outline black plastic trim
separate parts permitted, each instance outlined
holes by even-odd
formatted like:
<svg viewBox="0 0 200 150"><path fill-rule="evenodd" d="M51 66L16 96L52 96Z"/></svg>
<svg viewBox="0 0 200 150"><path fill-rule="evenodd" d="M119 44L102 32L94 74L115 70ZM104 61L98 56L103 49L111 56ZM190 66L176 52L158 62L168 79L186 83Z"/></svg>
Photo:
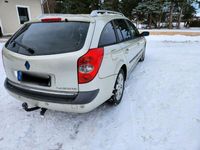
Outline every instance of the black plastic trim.
<svg viewBox="0 0 200 150"><path fill-rule="evenodd" d="M5 88L9 91L18 95L35 100L47 102L63 104L87 104L91 102L91 101L95 99L99 92L99 89L93 90L95 91L78 92L77 94L73 95L67 95L67 92L66 95L60 94L53 94L48 93L43 90L39 91L34 91L30 89L20 87L15 85L16 83L13 82L6 78L5 82L4 83Z"/></svg>

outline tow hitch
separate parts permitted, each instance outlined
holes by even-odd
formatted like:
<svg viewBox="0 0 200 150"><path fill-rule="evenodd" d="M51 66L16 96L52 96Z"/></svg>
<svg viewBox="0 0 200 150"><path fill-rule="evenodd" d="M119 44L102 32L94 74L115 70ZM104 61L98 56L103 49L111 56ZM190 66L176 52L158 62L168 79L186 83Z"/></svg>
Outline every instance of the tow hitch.
<svg viewBox="0 0 200 150"><path fill-rule="evenodd" d="M25 101L22 105L22 108L27 112L35 111L36 110L41 109L40 113L41 117L44 117L44 115L47 109L46 108L36 107L38 106L29 108L27 103Z"/></svg>

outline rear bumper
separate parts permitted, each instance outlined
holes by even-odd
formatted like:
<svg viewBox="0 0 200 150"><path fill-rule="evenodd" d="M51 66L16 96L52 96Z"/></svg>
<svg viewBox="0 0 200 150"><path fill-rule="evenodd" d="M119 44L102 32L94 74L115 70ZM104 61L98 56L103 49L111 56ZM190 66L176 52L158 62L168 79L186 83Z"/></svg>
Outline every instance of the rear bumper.
<svg viewBox="0 0 200 150"><path fill-rule="evenodd" d="M99 89L93 90L94 91L81 92L70 94L66 92L55 92L38 89L35 89L28 87L23 86L19 84L13 82L8 79L6 79L4 85L7 90L11 93L15 95L21 96L25 98L30 99L33 101L38 101L51 103L64 104L73 104L80 105L87 104L91 102L95 99L99 92Z"/></svg>

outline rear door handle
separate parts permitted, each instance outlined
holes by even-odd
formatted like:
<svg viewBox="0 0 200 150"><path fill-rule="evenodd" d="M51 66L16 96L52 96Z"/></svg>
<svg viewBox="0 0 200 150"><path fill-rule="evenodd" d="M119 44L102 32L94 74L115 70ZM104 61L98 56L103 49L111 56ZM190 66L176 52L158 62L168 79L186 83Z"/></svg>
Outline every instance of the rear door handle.
<svg viewBox="0 0 200 150"><path fill-rule="evenodd" d="M129 53L129 49L127 48L125 51L126 55L127 54Z"/></svg>
<svg viewBox="0 0 200 150"><path fill-rule="evenodd" d="M111 54L112 53L116 52L116 49L111 50Z"/></svg>

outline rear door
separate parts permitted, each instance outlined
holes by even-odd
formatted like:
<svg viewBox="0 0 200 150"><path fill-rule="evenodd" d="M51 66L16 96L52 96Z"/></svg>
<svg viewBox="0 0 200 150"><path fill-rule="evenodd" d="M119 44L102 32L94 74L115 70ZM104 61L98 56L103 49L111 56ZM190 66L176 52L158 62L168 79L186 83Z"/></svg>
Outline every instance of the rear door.
<svg viewBox="0 0 200 150"><path fill-rule="evenodd" d="M116 19L118 20L114 20L116 30L118 37L118 39L120 43L121 49L123 49L125 57L126 57L127 62L128 66L128 70L130 70L132 67L134 63L135 65L135 58L139 51L139 49L138 45L137 40L134 39L130 29L125 20L123 19Z"/></svg>
<svg viewBox="0 0 200 150"><path fill-rule="evenodd" d="M18 33L11 38L6 45L3 51L3 56L4 64L6 72L8 79L21 84L42 89L57 90L76 92L78 91L77 66L77 61L79 57L86 53L89 47L91 37L93 30L93 26L88 22L79 22L51 22L41 23L43 22L29 24L25 25Z"/></svg>
<svg viewBox="0 0 200 150"><path fill-rule="evenodd" d="M120 58L123 54L123 52L121 50L120 46L117 42L117 39L114 27L112 21L109 21L105 26L102 32L101 33L99 42L98 47L103 47L104 49L104 59L103 57L102 66L104 66L100 68L99 75L100 78L104 78L114 74L117 64L118 63Z"/></svg>
<svg viewBox="0 0 200 150"><path fill-rule="evenodd" d="M140 54L144 48L145 44L145 40L143 36L140 36L140 34L138 30L132 22L128 20L126 20L127 23L131 32L133 41L135 43L137 43L138 47L138 52L136 53Z"/></svg>

